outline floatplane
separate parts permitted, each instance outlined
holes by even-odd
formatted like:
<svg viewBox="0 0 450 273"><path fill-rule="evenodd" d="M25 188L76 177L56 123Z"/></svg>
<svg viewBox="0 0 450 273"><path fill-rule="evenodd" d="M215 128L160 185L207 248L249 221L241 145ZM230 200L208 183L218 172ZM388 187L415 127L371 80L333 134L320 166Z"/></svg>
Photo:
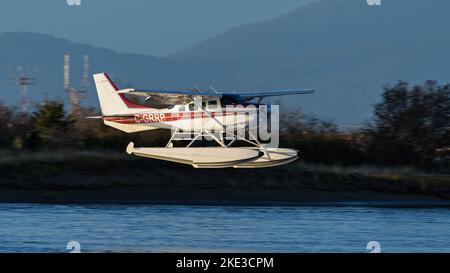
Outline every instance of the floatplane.
<svg viewBox="0 0 450 273"><path fill-rule="evenodd" d="M192 165L196 168L259 168L277 166L293 162L299 158L298 151L293 149L272 147L261 142L249 129L260 126L257 122L262 114L260 110L267 115L271 114L270 105L261 104L262 99L268 97L305 94L313 93L311 89L261 92L219 92L210 86L211 90L147 90L129 88L119 89L106 73L94 74L94 79L99 99L102 116L96 118L102 119L106 125L128 133L138 132L157 129L168 129L173 131L166 147L135 147L132 141L127 147L125 152L138 156ZM193 144L207 137L217 145L213 147L193 147ZM187 138L191 141L184 147L174 147L173 141ZM242 141L252 146L237 147L232 145ZM243 128L249 134L235 133L234 128Z"/></svg>

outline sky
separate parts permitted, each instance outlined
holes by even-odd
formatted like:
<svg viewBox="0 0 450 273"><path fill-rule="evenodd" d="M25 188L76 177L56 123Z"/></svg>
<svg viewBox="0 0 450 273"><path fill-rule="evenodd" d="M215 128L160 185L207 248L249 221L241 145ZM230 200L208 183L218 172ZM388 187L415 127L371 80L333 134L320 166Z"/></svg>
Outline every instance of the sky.
<svg viewBox="0 0 450 273"><path fill-rule="evenodd" d="M158 56L164 56L187 47L231 28L250 23L262 21L282 15L300 7L320 0L126 0L81 0L81 6L69 6L66 0L0 0L0 32L11 31L26 31L50 34L76 42L85 43L108 48L121 52L136 53Z"/></svg>

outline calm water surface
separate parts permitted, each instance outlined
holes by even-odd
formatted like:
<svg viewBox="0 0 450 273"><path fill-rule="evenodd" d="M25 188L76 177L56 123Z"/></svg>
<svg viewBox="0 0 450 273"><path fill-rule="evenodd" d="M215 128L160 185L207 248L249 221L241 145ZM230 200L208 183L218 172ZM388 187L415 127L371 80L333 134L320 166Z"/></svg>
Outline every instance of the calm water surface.
<svg viewBox="0 0 450 273"><path fill-rule="evenodd" d="M68 252L66 246L69 241L75 240L81 243L81 252L235 252L368 252L366 246L369 241L379 241L383 252L450 252L450 208L387 208L349 205L345 206L328 205L290 206L193 206L171 205L55 205L33 204L0 204L0 252Z"/></svg>

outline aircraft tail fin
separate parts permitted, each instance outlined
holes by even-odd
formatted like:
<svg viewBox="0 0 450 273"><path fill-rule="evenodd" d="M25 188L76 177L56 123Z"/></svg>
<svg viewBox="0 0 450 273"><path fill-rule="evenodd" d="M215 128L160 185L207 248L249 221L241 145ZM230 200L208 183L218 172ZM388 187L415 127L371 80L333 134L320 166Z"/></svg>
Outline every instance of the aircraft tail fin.
<svg viewBox="0 0 450 273"><path fill-rule="evenodd" d="M94 79L100 104L101 111L103 116L120 115L134 113L133 109L150 109L147 107L142 105L136 104L125 98L123 94L118 93L119 90L106 73L101 73L97 74L94 74Z"/></svg>

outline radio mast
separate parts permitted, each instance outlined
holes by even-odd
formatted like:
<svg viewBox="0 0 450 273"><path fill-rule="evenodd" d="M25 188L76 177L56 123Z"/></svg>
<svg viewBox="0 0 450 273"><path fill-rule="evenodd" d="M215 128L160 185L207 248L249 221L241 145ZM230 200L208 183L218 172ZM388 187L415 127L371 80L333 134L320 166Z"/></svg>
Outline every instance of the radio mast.
<svg viewBox="0 0 450 273"><path fill-rule="evenodd" d="M20 101L19 105L22 112L27 112L28 110L28 103L29 105L28 98L28 86L37 84L36 83L36 79L28 76L26 74L22 73L17 77L13 79L15 81L15 85L19 86L20 94Z"/></svg>

